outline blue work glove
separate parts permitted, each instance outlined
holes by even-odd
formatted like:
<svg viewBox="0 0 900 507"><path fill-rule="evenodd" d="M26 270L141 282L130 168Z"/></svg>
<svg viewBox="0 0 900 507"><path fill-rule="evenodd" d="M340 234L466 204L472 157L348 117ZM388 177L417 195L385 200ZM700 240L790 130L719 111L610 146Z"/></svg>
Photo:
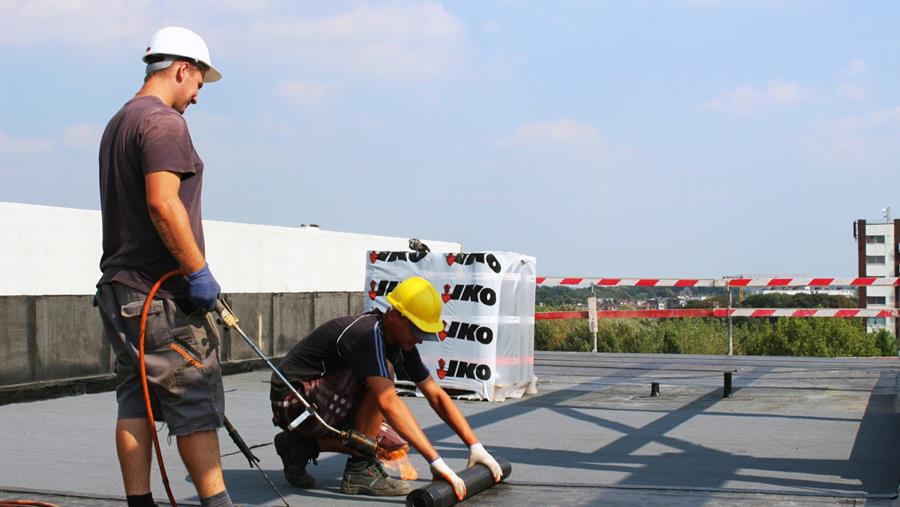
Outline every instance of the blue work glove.
<svg viewBox="0 0 900 507"><path fill-rule="evenodd" d="M215 311L216 302L221 290L220 286L213 276L207 263L202 269L187 275L188 283L188 294L190 301L200 309L211 311Z"/></svg>

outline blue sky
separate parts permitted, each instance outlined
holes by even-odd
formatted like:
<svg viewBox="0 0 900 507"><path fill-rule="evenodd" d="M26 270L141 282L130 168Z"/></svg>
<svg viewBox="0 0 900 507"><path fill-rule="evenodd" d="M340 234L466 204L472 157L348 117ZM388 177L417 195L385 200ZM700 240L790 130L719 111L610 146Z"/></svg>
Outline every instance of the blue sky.
<svg viewBox="0 0 900 507"><path fill-rule="evenodd" d="M900 181L900 39L897 35L900 7L896 2L690 0L611 2L297 2L270 0L125 1L85 0L0 1L0 201L99 209L96 156L100 133L108 118L139 89L144 68L139 58L153 30L171 24L189 27L205 38L224 79L207 87L185 115L205 167L204 218L276 225L315 223L331 230L460 241L467 250L511 250L537 256L539 273L549 276L719 276L743 273L848 276L857 272L852 223L856 218L880 218L882 207L894 204Z"/></svg>

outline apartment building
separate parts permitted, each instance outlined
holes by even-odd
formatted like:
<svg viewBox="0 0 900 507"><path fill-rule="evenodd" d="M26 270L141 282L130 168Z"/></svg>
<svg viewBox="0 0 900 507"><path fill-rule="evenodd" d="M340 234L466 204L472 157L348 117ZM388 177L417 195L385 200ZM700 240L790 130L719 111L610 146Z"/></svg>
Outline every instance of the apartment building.
<svg viewBox="0 0 900 507"><path fill-rule="evenodd" d="M857 243L858 255L858 275L862 277L870 276L893 277L900 275L900 257L898 248L900 239L900 219L891 219L890 208L885 208L881 220L871 220L859 219L854 224L854 237ZM887 287L862 287L858 289L859 305L864 308L889 309L897 308L898 299L900 288L889 286ZM896 335L900 334L896 318L868 318L866 329L870 332L885 328Z"/></svg>

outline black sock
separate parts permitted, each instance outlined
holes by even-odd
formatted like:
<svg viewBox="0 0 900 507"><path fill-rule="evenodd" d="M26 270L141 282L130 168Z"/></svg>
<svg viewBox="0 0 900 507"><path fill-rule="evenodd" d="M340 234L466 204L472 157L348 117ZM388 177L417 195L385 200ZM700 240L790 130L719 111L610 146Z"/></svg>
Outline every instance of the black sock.
<svg viewBox="0 0 900 507"><path fill-rule="evenodd" d="M209 496L211 497L201 498L201 507L232 507L233 505L227 490L223 490L223 491L215 495Z"/></svg>
<svg viewBox="0 0 900 507"><path fill-rule="evenodd" d="M360 457L355 455L351 455L348 459L348 462L353 463L357 463L367 461L370 459L367 457Z"/></svg>
<svg viewBox="0 0 900 507"><path fill-rule="evenodd" d="M154 501L151 493L147 493L142 495L127 495L127 503L128 507L158 507Z"/></svg>

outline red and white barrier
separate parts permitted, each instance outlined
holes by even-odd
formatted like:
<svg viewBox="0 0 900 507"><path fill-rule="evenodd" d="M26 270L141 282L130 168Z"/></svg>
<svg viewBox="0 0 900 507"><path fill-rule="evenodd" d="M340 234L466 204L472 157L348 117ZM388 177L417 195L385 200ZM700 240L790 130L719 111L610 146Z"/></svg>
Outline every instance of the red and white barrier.
<svg viewBox="0 0 900 507"><path fill-rule="evenodd" d="M597 319L651 318L649 319L668 318L716 318L737 317L756 318L779 317L822 318L891 318L900 316L900 310L888 309L858 309L854 308L828 309L810 309L788 308L769 309L749 308L717 309L680 309L658 310L605 310L597 312ZM535 320L588 319L588 311L560 311L558 312L535 312Z"/></svg>
<svg viewBox="0 0 900 507"><path fill-rule="evenodd" d="M846 318L890 318L894 317L898 314L898 310L886 309L849 309L845 308L837 309L789 309L785 308L773 309L741 308L734 308L730 309L714 309L714 317L748 317L752 318L767 317L823 317Z"/></svg>
<svg viewBox="0 0 900 507"><path fill-rule="evenodd" d="M580 277L536 277L536 286L589 286L593 285L604 287L824 287L843 286L854 287L877 286L900 286L900 277L867 277L845 278L814 278L810 277L780 278L769 277L763 278L740 278L696 279L682 278L678 279L654 278L614 278Z"/></svg>

